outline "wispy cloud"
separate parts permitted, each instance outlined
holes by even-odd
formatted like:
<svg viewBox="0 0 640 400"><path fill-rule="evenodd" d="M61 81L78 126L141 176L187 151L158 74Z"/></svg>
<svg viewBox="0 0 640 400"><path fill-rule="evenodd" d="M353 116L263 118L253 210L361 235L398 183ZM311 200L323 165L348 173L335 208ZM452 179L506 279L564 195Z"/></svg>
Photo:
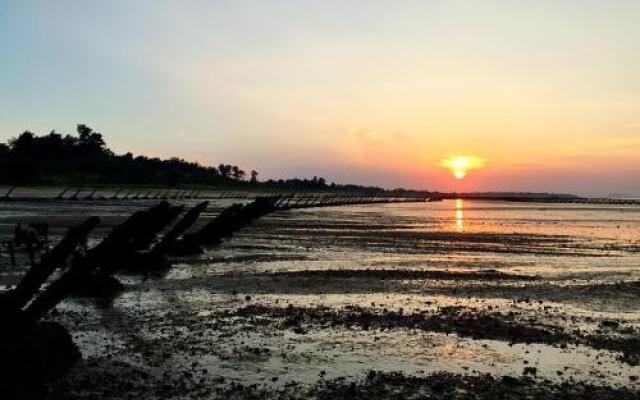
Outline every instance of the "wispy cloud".
<svg viewBox="0 0 640 400"><path fill-rule="evenodd" d="M358 141L377 142L379 138L379 135L377 131L369 128L365 126L362 126L358 128L352 128L348 130L348 134L351 139Z"/></svg>

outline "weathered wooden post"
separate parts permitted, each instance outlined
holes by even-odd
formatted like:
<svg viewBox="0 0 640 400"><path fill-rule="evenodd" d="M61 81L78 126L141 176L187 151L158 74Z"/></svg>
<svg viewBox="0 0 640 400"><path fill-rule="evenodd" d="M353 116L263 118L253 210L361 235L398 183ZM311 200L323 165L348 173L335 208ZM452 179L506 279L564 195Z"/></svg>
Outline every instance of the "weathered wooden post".
<svg viewBox="0 0 640 400"><path fill-rule="evenodd" d="M67 193L69 189L67 188L64 189L54 198L58 200L63 199L64 194L66 194Z"/></svg>
<svg viewBox="0 0 640 400"><path fill-rule="evenodd" d="M160 255L169 251L174 244L178 237L184 233L197 219L202 212L206 209L209 203L208 201L200 203L188 211L183 217L170 231L165 234L159 242L155 244L151 251L151 254L156 255Z"/></svg>
<svg viewBox="0 0 640 400"><path fill-rule="evenodd" d="M17 310L25 306L32 296L34 296L47 279L71 254L75 249L85 241L88 235L100 222L99 218L95 217L90 217L80 225L75 227L70 228L64 238L50 251L44 255L38 264L33 264L19 283L8 294L7 300L9 305ZM11 253L13 253L12 246Z"/></svg>
<svg viewBox="0 0 640 400"><path fill-rule="evenodd" d="M152 214L167 206L160 204L145 211L137 211L121 224L115 227L107 237L103 239L100 243L80 257L74 258L69 269L52 283L25 308L24 315L27 321L37 321L63 299L73 292L86 290L93 294L102 294L99 292L113 293L115 285L122 286L118 281L110 276L111 272L122 265L130 255L129 249L131 241L147 234L147 225L143 222Z"/></svg>
<svg viewBox="0 0 640 400"><path fill-rule="evenodd" d="M97 192L98 188L94 188L92 192L90 192L90 194L84 197L86 198L83 199L87 200L91 200L96 192Z"/></svg>
<svg viewBox="0 0 640 400"><path fill-rule="evenodd" d="M281 208L285 207L289 199L289 196L280 194L274 204L274 207Z"/></svg>
<svg viewBox="0 0 640 400"><path fill-rule="evenodd" d="M16 188L18 186L13 186L4 194L3 198L6 199L8 199L12 193Z"/></svg>
<svg viewBox="0 0 640 400"><path fill-rule="evenodd" d="M78 195L82 192L82 189L78 189L69 199L70 200L76 200L78 199Z"/></svg>

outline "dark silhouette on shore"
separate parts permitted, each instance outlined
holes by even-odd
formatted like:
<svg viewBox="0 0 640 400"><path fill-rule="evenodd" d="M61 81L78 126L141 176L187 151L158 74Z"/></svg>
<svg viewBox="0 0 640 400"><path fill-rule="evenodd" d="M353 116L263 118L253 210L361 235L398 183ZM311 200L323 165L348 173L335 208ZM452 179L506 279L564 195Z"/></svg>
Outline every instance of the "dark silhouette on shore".
<svg viewBox="0 0 640 400"><path fill-rule="evenodd" d="M269 180L265 182L258 182L259 171L252 170L248 173L237 165L221 163L216 167L203 165L176 157L165 159L140 155L136 156L129 152L121 155L115 154L107 145L102 134L83 124L78 124L77 135L63 135L54 131L42 136L26 131L4 143L0 143L0 185L22 185L43 184L47 185L136 184L148 184L172 186L189 184L215 186L252 187L259 186L265 188L295 190L326 190L384 192L384 188L353 185L328 184L322 177Z"/></svg>
<svg viewBox="0 0 640 400"><path fill-rule="evenodd" d="M155 157L135 156L130 153L118 155L108 148L103 136L84 124L79 124L77 128L77 136L59 134L53 131L47 135L39 136L27 131L10 140L5 144L0 144L0 184L18 185L31 184L114 184L161 184L166 185L189 184L220 185L233 183L244 179L247 173L237 166L222 164L218 167L209 167L175 157L163 160Z"/></svg>

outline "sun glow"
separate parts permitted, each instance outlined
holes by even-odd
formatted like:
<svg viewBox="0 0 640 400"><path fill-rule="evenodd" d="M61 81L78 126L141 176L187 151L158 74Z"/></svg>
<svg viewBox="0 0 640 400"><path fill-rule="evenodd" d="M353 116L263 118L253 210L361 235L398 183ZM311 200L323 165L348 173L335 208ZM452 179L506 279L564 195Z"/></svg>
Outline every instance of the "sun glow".
<svg viewBox="0 0 640 400"><path fill-rule="evenodd" d="M462 179L466 176L469 171L480 168L484 165L484 160L478 157L472 156L456 156L441 160L440 166L450 169L456 179Z"/></svg>

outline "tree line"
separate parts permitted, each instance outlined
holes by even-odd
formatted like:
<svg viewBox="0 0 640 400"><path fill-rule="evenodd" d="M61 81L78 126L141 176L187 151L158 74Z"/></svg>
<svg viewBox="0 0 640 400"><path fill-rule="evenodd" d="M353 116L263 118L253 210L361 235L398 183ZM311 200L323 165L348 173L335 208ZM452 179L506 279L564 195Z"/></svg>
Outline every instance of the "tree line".
<svg viewBox="0 0 640 400"><path fill-rule="evenodd" d="M258 182L259 173L255 170L247 172L236 165L221 163L216 167L203 165L176 157L165 159L141 155L135 156L129 152L119 155L109 149L102 134L83 124L78 124L75 135L68 134L64 135L54 131L46 135L37 135L30 131L26 131L4 143L0 143L0 184L9 185L50 184L54 185L103 184L157 184L173 186L187 184L230 186L259 186L271 189L298 190L357 190L365 188L355 185L338 185L334 183L328 184L322 177L269 180L265 182ZM382 192L381 188L369 188Z"/></svg>
<svg viewBox="0 0 640 400"><path fill-rule="evenodd" d="M217 167L205 166L176 157L162 159L155 157L135 156L131 153L118 155L108 148L102 134L81 123L77 128L77 135L63 135L54 131L42 136L26 131L4 143L0 143L0 184L18 185L29 184L162 184L167 185L190 184L218 185L223 184L237 184L247 179L247 173L237 165L221 164ZM250 182L257 183L258 171L250 171Z"/></svg>

